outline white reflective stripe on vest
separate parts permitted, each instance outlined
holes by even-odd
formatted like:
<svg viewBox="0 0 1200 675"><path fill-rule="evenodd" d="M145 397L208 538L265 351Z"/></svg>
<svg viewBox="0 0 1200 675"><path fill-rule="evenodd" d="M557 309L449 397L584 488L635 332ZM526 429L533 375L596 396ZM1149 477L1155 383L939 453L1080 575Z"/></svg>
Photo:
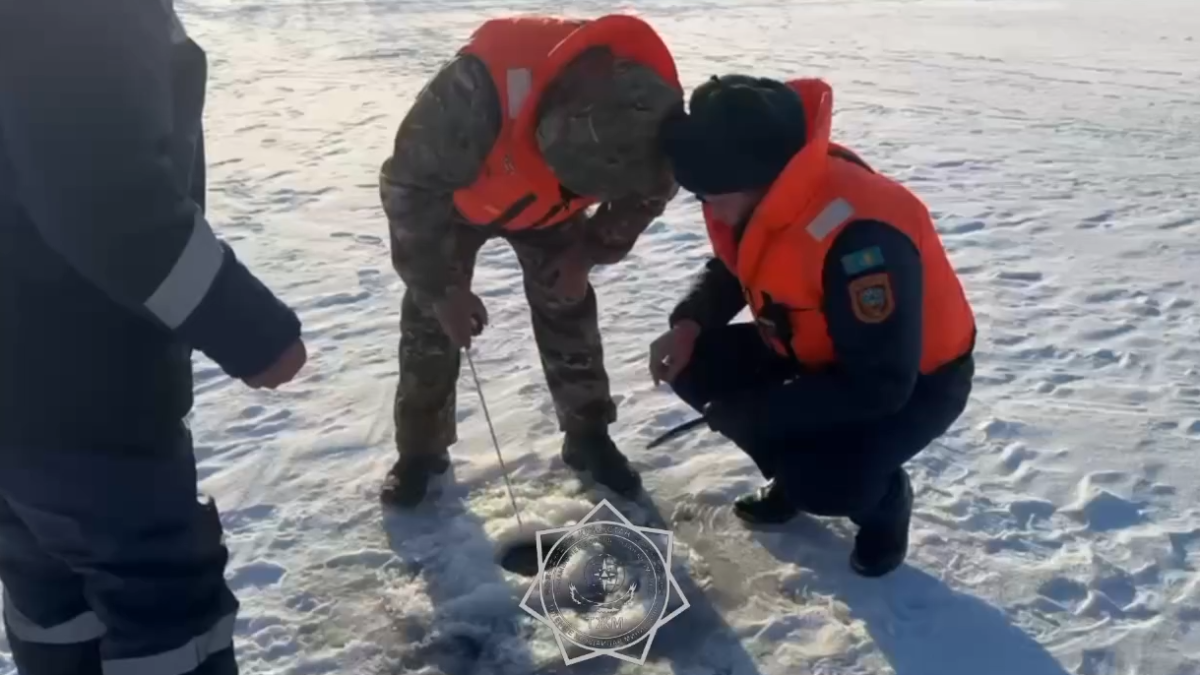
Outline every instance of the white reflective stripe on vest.
<svg viewBox="0 0 1200 675"><path fill-rule="evenodd" d="M816 240L821 241L843 223L855 214L853 208L845 199L838 198L827 205L806 227L807 232Z"/></svg>
<svg viewBox="0 0 1200 675"><path fill-rule="evenodd" d="M173 650L143 657L114 660L106 660L102 662L102 671L104 675L183 675L196 670L212 655L232 646L235 621L235 614L230 614L220 620L208 631Z"/></svg>
<svg viewBox="0 0 1200 675"><path fill-rule="evenodd" d="M4 615L11 633L18 639L29 643L62 645L84 643L101 637L107 631L95 613L89 611L80 614L69 620L50 627L41 626L30 619L17 608L6 590L4 594Z"/></svg>
<svg viewBox="0 0 1200 675"><path fill-rule="evenodd" d="M158 288L145 302L147 309L171 330L176 329L188 319L207 294L220 270L224 259L224 251L210 226L201 213L197 210L190 238L170 272L163 280Z"/></svg>
<svg viewBox="0 0 1200 675"><path fill-rule="evenodd" d="M516 119L519 115L522 107L532 89L532 71L527 68L515 68L507 70L506 75L507 103L508 114L511 119Z"/></svg>

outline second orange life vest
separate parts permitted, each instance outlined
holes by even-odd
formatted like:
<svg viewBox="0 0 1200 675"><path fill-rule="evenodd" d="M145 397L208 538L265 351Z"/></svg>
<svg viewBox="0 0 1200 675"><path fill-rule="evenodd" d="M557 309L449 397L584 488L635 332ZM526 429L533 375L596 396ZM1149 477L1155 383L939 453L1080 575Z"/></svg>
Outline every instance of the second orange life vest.
<svg viewBox="0 0 1200 675"><path fill-rule="evenodd" d="M502 129L474 184L454 192L454 204L461 215L472 223L513 231L552 226L597 203L588 195L574 195L562 187L540 153L536 142L537 110L542 94L564 67L589 48L608 46L616 56L648 65L674 86L680 87L673 57L652 27L636 17L616 14L592 20L572 20L548 17L520 17L490 20L477 29L460 53L473 55L486 64L498 92L502 111Z"/></svg>
<svg viewBox="0 0 1200 675"><path fill-rule="evenodd" d="M928 210L919 198L896 181L871 170L856 154L831 141L832 90L824 81L803 78L787 83L803 97L809 141L786 167L752 215L740 241L736 241L732 227L713 218L706 206L704 213L714 252L740 280L750 307L766 339L781 354L792 356L803 365L817 368L835 363L836 356L823 311L825 259L840 230L857 219L885 222L906 234L919 252L924 275L922 373L928 373L968 352L974 342L975 320L965 292L947 256Z"/></svg>

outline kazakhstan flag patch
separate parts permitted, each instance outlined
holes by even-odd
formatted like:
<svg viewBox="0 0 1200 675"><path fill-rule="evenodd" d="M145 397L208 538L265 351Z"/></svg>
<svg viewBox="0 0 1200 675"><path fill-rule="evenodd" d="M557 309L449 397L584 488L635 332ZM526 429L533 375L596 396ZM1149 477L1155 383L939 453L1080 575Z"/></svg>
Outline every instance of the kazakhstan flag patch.
<svg viewBox="0 0 1200 675"><path fill-rule="evenodd" d="M877 246L860 250L850 254L843 256L841 261L845 271L848 276L853 276L882 265L884 261L881 250Z"/></svg>

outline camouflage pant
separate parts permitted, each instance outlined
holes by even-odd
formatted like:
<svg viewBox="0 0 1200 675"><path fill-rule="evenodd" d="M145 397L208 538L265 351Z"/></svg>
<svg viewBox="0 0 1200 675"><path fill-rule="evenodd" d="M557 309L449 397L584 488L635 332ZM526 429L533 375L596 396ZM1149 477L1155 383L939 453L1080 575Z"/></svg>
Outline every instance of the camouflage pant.
<svg viewBox="0 0 1200 675"><path fill-rule="evenodd" d="M533 330L544 373L555 405L560 429L567 432L603 428L617 419L604 364L596 295L589 282L583 297L572 297L558 286L558 263L566 251L580 244L583 231L582 220L574 220L547 230L503 235L514 249L523 271L525 294L531 310ZM429 305L419 300L412 291L406 291L402 303L399 354L399 377L394 410L397 447L401 454L442 451L457 441L456 406L456 387L461 365L461 352L452 346ZM470 285L478 252L491 236L481 229L455 218L448 234L454 239L453 260L455 283Z"/></svg>

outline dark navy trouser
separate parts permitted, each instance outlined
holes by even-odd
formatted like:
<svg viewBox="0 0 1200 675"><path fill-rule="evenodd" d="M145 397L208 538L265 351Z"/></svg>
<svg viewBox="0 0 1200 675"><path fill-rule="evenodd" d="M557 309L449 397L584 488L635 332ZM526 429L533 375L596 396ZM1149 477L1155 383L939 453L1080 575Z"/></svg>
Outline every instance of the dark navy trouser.
<svg viewBox="0 0 1200 675"><path fill-rule="evenodd" d="M898 413L866 422L819 428L810 435L768 444L751 438L730 438L755 462L766 479L774 478L794 505L814 515L869 519L882 503L902 466L945 432L963 412L969 397L974 369L973 358L968 355L937 373L920 378L908 403ZM737 323L703 332L698 340L691 361L672 385L675 393L698 412L710 401L742 391L778 385L799 373L797 366L770 349L762 340L754 323ZM793 414L804 416L803 409Z"/></svg>
<svg viewBox="0 0 1200 675"><path fill-rule="evenodd" d="M236 675L232 641L237 602L223 579L227 555L216 506L199 498L191 435L181 423L178 438L162 447L87 448L34 451L0 446L0 579L4 587L4 626L20 675Z"/></svg>

